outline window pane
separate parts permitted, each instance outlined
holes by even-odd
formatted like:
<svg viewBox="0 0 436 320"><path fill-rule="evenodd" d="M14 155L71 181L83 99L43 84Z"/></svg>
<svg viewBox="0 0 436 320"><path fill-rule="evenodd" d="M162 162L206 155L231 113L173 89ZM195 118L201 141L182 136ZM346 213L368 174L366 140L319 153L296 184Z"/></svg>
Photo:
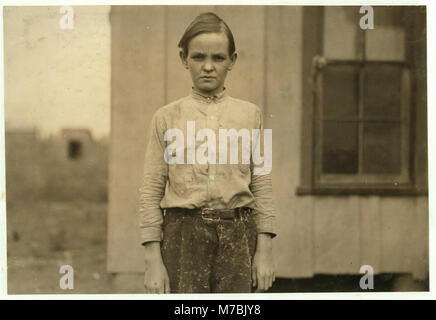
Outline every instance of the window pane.
<svg viewBox="0 0 436 320"><path fill-rule="evenodd" d="M404 7L398 6L374 6L374 29L369 29L365 30L364 35L366 39L366 59L371 60L386 60L405 61L405 44L406 36L404 13Z"/></svg>
<svg viewBox="0 0 436 320"><path fill-rule="evenodd" d="M364 95L364 114L365 118L369 117L382 118L399 119L401 115L401 93L402 71L402 67L393 65L379 65L375 66L368 66L365 68Z"/></svg>
<svg viewBox="0 0 436 320"><path fill-rule="evenodd" d="M358 57L357 42L358 32L360 32L358 23L360 18L359 7L349 6L326 6L324 9L324 28L323 55L331 59L357 59Z"/></svg>
<svg viewBox="0 0 436 320"><path fill-rule="evenodd" d="M364 173L379 174L397 174L401 172L401 130L400 123L366 123L364 126L363 149L363 169Z"/></svg>
<svg viewBox="0 0 436 320"><path fill-rule="evenodd" d="M358 67L354 65L330 65L324 69L323 76L323 118L343 119L348 118L357 119L358 107Z"/></svg>
<svg viewBox="0 0 436 320"><path fill-rule="evenodd" d="M358 172L358 138L357 131L358 127L357 122L349 122L323 121L323 135L322 158L322 172L327 173L350 174Z"/></svg>

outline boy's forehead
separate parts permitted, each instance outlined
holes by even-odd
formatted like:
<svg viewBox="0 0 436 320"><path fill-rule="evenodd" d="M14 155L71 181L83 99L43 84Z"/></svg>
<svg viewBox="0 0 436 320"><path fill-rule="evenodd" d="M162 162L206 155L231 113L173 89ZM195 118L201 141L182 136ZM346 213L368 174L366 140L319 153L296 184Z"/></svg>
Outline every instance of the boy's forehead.
<svg viewBox="0 0 436 320"><path fill-rule="evenodd" d="M224 33L203 33L191 39L189 43L189 51L193 51L222 52L227 53L229 43L227 37Z"/></svg>

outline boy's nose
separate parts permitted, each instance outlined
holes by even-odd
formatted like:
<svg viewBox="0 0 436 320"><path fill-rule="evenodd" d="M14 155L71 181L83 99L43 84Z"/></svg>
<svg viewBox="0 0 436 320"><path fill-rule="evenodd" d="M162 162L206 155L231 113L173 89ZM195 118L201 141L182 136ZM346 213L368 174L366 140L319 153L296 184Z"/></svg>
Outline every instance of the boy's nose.
<svg viewBox="0 0 436 320"><path fill-rule="evenodd" d="M214 67L212 63L210 62L206 62L203 67L204 71L212 71Z"/></svg>

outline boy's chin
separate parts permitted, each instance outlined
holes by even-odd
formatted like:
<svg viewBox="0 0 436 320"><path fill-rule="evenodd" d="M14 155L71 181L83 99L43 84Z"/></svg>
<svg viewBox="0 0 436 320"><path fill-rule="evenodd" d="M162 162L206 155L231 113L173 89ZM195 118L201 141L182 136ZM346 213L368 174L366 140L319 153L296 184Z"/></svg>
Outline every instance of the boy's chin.
<svg viewBox="0 0 436 320"><path fill-rule="evenodd" d="M203 85L201 86L196 87L197 91L198 91L205 94L210 94L215 93L218 89L220 87Z"/></svg>

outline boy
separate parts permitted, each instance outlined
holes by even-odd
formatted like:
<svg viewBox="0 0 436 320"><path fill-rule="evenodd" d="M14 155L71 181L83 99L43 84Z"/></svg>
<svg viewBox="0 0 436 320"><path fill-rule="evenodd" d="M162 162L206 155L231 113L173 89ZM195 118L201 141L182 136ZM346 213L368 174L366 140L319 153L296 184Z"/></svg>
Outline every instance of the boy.
<svg viewBox="0 0 436 320"><path fill-rule="evenodd" d="M216 145L211 137L221 137L221 129L252 130L264 130L261 109L252 103L228 97L224 85L227 74L235 64L237 57L233 35L225 22L213 13L202 13L189 25L179 43L181 60L184 67L190 71L193 84L191 95L160 108L154 115L151 124L150 138L146 153L143 180L140 190L140 205L139 212L146 267L144 283L146 293L250 292L254 286L261 290L267 290L275 279L272 246L274 215L270 174L254 174L255 166L251 158L244 162L240 140L236 146L230 143L230 165L226 154L228 143L220 139L220 152L215 153ZM232 162L232 153L237 147L238 163ZM188 142L185 148L184 136Z"/></svg>

